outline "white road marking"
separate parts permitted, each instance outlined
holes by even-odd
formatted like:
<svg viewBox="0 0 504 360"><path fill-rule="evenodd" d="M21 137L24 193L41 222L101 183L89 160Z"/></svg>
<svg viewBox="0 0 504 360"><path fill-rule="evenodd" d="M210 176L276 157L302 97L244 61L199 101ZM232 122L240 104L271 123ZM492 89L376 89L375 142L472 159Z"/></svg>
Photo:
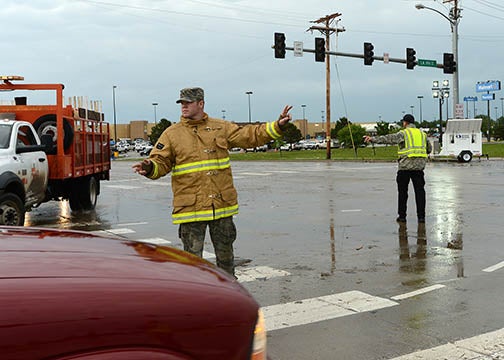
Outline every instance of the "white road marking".
<svg viewBox="0 0 504 360"><path fill-rule="evenodd" d="M497 264L486 268L481 271L488 272L492 272L500 269L504 267L504 261L501 262Z"/></svg>
<svg viewBox="0 0 504 360"><path fill-rule="evenodd" d="M391 359L392 360L436 360L440 359L447 360L481 360L504 359L504 328L502 329L465 339L428 349L419 351Z"/></svg>
<svg viewBox="0 0 504 360"><path fill-rule="evenodd" d="M401 300L415 296L429 292L445 287L445 285L437 284L431 286L414 291L399 295L390 298L393 300Z"/></svg>
<svg viewBox="0 0 504 360"><path fill-rule="evenodd" d="M119 228L115 229L110 229L106 231L117 235L122 234L136 233L135 232L135 231L131 229L125 228Z"/></svg>
<svg viewBox="0 0 504 360"><path fill-rule="evenodd" d="M212 259L216 258L215 254L208 252L204 250L203 249L203 253L202 255L204 259Z"/></svg>
<svg viewBox="0 0 504 360"><path fill-rule="evenodd" d="M272 174L270 173L262 173L246 172L242 172L244 173L240 173L240 175L244 175L257 176L268 176Z"/></svg>
<svg viewBox="0 0 504 360"><path fill-rule="evenodd" d="M369 295L359 291L350 291L343 293L296 301L288 303L268 306L262 308L265 316L266 328L270 331L317 322L323 321L354 314L371 311L398 305L398 303L390 300Z"/></svg>
<svg viewBox="0 0 504 360"><path fill-rule="evenodd" d="M345 210L341 210L341 212L360 212L363 210L361 209L343 209Z"/></svg>
<svg viewBox="0 0 504 360"><path fill-rule="evenodd" d="M142 187L137 186L123 185L115 185L109 184L111 185L105 185L105 187L110 188L114 188L126 190L138 189Z"/></svg>
<svg viewBox="0 0 504 360"><path fill-rule="evenodd" d="M147 238L143 239L137 239L135 240L139 242L146 243L156 245L168 245L172 243L171 241L161 238Z"/></svg>
<svg viewBox="0 0 504 360"><path fill-rule="evenodd" d="M258 280L265 280L277 277L286 276L291 274L287 271L275 269L268 266L258 266L256 267L241 269L236 269L236 275L239 282L248 282Z"/></svg>
<svg viewBox="0 0 504 360"><path fill-rule="evenodd" d="M149 223L147 222L138 222L134 223L128 223L120 224L116 224L116 226L120 226L122 227L129 226L142 225L146 225Z"/></svg>

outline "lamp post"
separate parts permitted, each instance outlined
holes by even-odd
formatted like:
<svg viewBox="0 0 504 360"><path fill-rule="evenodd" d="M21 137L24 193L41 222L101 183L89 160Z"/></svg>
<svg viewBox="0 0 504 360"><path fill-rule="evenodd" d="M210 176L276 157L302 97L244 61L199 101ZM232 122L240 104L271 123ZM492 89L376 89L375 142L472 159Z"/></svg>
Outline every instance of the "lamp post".
<svg viewBox="0 0 504 360"><path fill-rule="evenodd" d="M501 117L504 117L504 97L502 97L500 98L501 102Z"/></svg>
<svg viewBox="0 0 504 360"><path fill-rule="evenodd" d="M306 106L307 105L303 104L300 106L302 107L303 115L303 120L305 120L305 110Z"/></svg>
<svg viewBox="0 0 504 360"><path fill-rule="evenodd" d="M499 108L496 106L494 107L495 113L495 119L497 122L498 116L497 110Z"/></svg>
<svg viewBox="0 0 504 360"><path fill-rule="evenodd" d="M422 4L416 4L415 6L417 10L425 9L430 10L439 14L447 20L449 21L451 29L452 35L452 51L456 67L455 71L453 72L452 83L453 94L452 98L453 106L453 115L457 114L456 113L456 107L459 102L459 72L458 49L458 26L461 17L460 13L460 9L458 5L459 0L450 0L454 2L454 6L449 10L449 16L447 16L441 12L433 8L425 6Z"/></svg>
<svg viewBox="0 0 504 360"><path fill-rule="evenodd" d="M115 93L115 89L118 87L114 85L113 88L113 112L114 130L114 142L116 145L117 141L117 132L116 115L116 106Z"/></svg>
<svg viewBox="0 0 504 360"><path fill-rule="evenodd" d="M442 115L442 106L444 102L449 96L449 81L444 79L440 87L439 81L435 80L437 81L433 81L432 92L432 96L439 99L439 117L440 121L439 140L440 146L442 143L443 126ZM448 119L448 113L447 115L447 121Z"/></svg>
<svg viewBox="0 0 504 360"><path fill-rule="evenodd" d="M247 91L246 93L248 96L248 113L249 123L251 123L251 108L250 95L254 94L253 93L252 91Z"/></svg>
<svg viewBox="0 0 504 360"><path fill-rule="evenodd" d="M222 109L224 110L220 110L222 111L222 119L225 120L225 114L226 110Z"/></svg>
<svg viewBox="0 0 504 360"><path fill-rule="evenodd" d="M423 96L420 95L416 97L419 99L419 119L420 123L423 122L422 111L422 102Z"/></svg>
<svg viewBox="0 0 504 360"><path fill-rule="evenodd" d="M154 108L154 123L156 126L157 120L156 108L158 104L159 103L154 102L152 104Z"/></svg>
<svg viewBox="0 0 504 360"><path fill-rule="evenodd" d="M411 112L412 116L414 113L414 105L410 105Z"/></svg>

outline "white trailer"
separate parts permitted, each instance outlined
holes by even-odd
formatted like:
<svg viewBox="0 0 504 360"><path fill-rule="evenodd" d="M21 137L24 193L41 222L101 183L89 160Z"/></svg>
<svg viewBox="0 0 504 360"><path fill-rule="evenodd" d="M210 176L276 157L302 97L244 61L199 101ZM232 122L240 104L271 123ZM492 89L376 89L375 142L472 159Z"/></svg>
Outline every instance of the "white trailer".
<svg viewBox="0 0 504 360"><path fill-rule="evenodd" d="M470 162L474 156L482 157L482 140L481 125L482 119L449 119L447 123L445 131L442 137L442 145L441 150L437 156L455 158L460 162Z"/></svg>

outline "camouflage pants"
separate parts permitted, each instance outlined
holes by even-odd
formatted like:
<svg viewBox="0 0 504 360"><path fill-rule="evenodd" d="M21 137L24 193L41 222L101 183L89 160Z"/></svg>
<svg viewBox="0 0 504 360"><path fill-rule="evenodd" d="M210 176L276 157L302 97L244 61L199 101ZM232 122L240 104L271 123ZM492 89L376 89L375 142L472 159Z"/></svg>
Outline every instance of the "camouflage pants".
<svg viewBox="0 0 504 360"><path fill-rule="evenodd" d="M179 236L184 246L184 250L197 256L202 257L205 235L207 226L208 226L211 240L216 254L216 262L217 266L234 276L234 261L233 244L236 238L236 228L232 217L227 217L218 220L184 223L179 225Z"/></svg>

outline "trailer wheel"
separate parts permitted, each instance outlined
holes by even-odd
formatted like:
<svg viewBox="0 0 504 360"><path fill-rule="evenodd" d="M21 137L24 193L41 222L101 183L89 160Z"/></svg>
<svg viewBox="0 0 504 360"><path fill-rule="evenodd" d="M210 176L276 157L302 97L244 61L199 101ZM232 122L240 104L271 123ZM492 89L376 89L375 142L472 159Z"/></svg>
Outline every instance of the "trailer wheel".
<svg viewBox="0 0 504 360"><path fill-rule="evenodd" d="M51 135L53 140L53 149L47 152L49 154L55 154L57 145L57 119L55 114L47 114L40 117L35 121L33 125L40 138L44 135ZM64 138L63 142L64 144L64 149L68 149L72 143L74 134L72 127L68 121L65 119L63 120Z"/></svg>
<svg viewBox="0 0 504 360"><path fill-rule="evenodd" d="M23 226L25 218L25 208L23 203L21 199L16 194L10 193L5 193L0 196L0 225L19 226Z"/></svg>
<svg viewBox="0 0 504 360"><path fill-rule="evenodd" d="M83 179L82 184L82 188L80 194L80 203L83 210L92 210L95 208L99 191L99 181L95 177L91 176Z"/></svg>
<svg viewBox="0 0 504 360"><path fill-rule="evenodd" d="M472 159L472 152L468 151L462 151L458 156L458 161L460 162L467 163L471 161Z"/></svg>

